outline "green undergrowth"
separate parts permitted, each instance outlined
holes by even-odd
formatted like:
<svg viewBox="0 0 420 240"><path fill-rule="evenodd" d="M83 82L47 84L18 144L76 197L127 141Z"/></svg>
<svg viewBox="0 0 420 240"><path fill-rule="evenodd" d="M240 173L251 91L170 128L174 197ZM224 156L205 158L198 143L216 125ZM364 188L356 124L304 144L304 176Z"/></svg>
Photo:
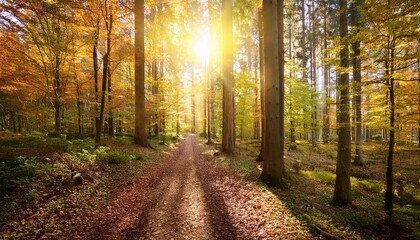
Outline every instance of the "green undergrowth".
<svg viewBox="0 0 420 240"><path fill-rule="evenodd" d="M157 138L150 139L150 144L154 149L141 148L133 144L133 136L118 136L111 138L104 136L104 146L96 147L92 138L78 139L69 139L54 136L34 135L26 135L0 136L0 225L10 229L23 218L28 218L32 214L38 214L37 218L46 219L59 213L70 211L72 215L81 214L84 210L94 208L107 199L123 185L129 182L138 173L156 164L162 159L161 154L175 144L179 138L166 137L166 145L160 145L161 139ZM72 171L80 173L83 178L83 185L78 185L72 181ZM6 235L2 236L3 227L0 227L0 238L9 239ZM75 208L73 198L77 198L77 208ZM37 209L44 209L40 214ZM22 237L21 233L15 233Z"/></svg>
<svg viewBox="0 0 420 240"><path fill-rule="evenodd" d="M339 207L330 205L334 189L335 180L336 146L332 144L320 144L316 147L312 147L309 143L298 142L296 149L285 153L286 182L289 190L281 190L274 188L269 188L298 219L304 222L312 229L314 234L324 237L322 231L341 239L415 239L420 238L420 191L418 183L420 171L420 158L416 150L401 147L397 150L394 171L395 182L394 223L388 226L384 224L385 215L384 208L384 199L385 185L384 174L386 169L384 145L376 143L366 143L365 156L366 167L352 167L351 174L351 181L353 201L351 207ZM241 141L237 146L234 156L220 155L216 154L213 158L216 163L225 168L232 170L249 181L252 181L267 189L258 180L259 171L255 159L259 153L259 145L252 141ZM208 147L208 152L221 148L219 143Z"/></svg>

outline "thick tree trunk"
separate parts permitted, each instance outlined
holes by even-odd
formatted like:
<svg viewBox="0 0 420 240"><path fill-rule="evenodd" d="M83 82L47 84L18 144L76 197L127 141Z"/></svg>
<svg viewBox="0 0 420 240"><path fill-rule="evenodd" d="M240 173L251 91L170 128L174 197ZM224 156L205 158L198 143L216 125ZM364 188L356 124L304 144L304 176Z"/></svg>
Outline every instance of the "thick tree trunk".
<svg viewBox="0 0 420 240"><path fill-rule="evenodd" d="M234 150L235 144L235 136L234 101L233 88L234 84L233 73L233 50L232 27L233 4L233 0L223 0L222 5L222 25L223 47L223 68L222 72L223 84L223 124L222 147L222 153L232 154Z"/></svg>
<svg viewBox="0 0 420 240"><path fill-rule="evenodd" d="M135 17L135 134L134 139L136 144L138 144L143 147L149 147L149 144L147 140L146 129L146 120L145 97L145 77L144 64L145 60L144 49L144 0L135 0L135 7L134 11Z"/></svg>
<svg viewBox="0 0 420 240"><path fill-rule="evenodd" d="M332 204L337 205L347 206L351 204L351 187L350 178L351 156L351 139L350 124L349 93L349 75L345 70L340 72L340 77L338 87L340 91L337 119L338 129L338 144L337 155L336 178L334 194L332 201ZM339 0L340 12L340 35L342 48L340 51L340 65L341 69L347 69L349 65L349 52L346 37L347 39L347 0Z"/></svg>
<svg viewBox="0 0 420 240"><path fill-rule="evenodd" d="M352 43L353 57L352 55L353 75L353 81L355 117L355 134L356 146L355 151L356 154L354 159L353 164L357 166L366 166L363 159L362 142L363 141L362 134L362 123L361 100L361 94L362 90L361 85L361 70L360 47L360 41L355 39ZM352 2L350 10L351 22L352 27L355 28L354 34L356 35L359 31L360 25L359 23L360 19L360 14L358 9L360 6L360 0L356 0Z"/></svg>
<svg viewBox="0 0 420 240"><path fill-rule="evenodd" d="M284 124L283 120L284 114L284 92L284 71L283 23L283 0L277 1L263 0L264 33L265 85L265 130L265 138L262 156L263 162L263 169L260 178L263 181L276 186L284 186L283 178L284 170L283 153L284 149Z"/></svg>
<svg viewBox="0 0 420 240"><path fill-rule="evenodd" d="M264 37L263 10L259 8L258 19L259 41L259 65L260 91L260 95L261 117L261 149L260 153L256 159L257 162L263 162L263 155L265 144L265 89L265 82L264 77L265 73L264 54Z"/></svg>

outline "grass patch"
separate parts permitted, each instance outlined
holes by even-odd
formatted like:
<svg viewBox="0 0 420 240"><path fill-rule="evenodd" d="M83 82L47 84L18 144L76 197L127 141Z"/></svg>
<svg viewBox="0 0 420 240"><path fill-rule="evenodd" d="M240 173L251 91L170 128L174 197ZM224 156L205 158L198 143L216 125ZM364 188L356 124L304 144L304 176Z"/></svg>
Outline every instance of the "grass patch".
<svg viewBox="0 0 420 240"><path fill-rule="evenodd" d="M334 184L335 182L335 174L327 171L307 171L303 170L305 171L300 171L300 172L302 175L311 177L319 180L320 181L331 184Z"/></svg>

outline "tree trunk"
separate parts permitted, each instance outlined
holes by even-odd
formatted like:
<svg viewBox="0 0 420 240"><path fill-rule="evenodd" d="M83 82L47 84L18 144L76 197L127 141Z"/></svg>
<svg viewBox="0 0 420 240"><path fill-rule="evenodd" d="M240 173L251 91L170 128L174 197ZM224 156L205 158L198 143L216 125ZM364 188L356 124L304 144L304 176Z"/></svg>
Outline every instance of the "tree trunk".
<svg viewBox="0 0 420 240"><path fill-rule="evenodd" d="M222 25L223 47L222 54L223 58L223 68L222 72L223 84L223 124L222 147L222 152L228 154L232 154L234 150L235 144L234 102L233 88L234 84L233 73L233 49L232 28L233 0L223 0L222 5Z"/></svg>
<svg viewBox="0 0 420 240"><path fill-rule="evenodd" d="M96 132L95 142L98 146L99 145L101 140L101 134L103 127L104 121L105 103L107 87L107 82L109 82L108 77L110 76L109 71L110 63L111 41L111 35L113 24L113 22L112 5L109 10L107 4L105 4L105 12L107 36L106 47L106 52L104 55L103 60L103 64L102 87L102 91L100 108L99 123L99 127ZM110 10L109 15L108 14L108 10L109 12Z"/></svg>
<svg viewBox="0 0 420 240"><path fill-rule="evenodd" d="M385 61L385 65L388 88L389 88L389 116L390 120L389 141L389 146L387 159L386 180L385 205L385 210L387 214L386 223L390 224L392 222L393 208L393 200L394 196L393 189L393 159L395 139L395 110L394 87L394 59L395 55L394 50L395 44L395 40L391 32L388 36L388 43L387 56Z"/></svg>
<svg viewBox="0 0 420 240"><path fill-rule="evenodd" d="M326 62L328 57L327 48L328 50L327 35L327 21L328 5L328 1L324 1L324 16L323 28L324 32L323 41L323 55L324 59L323 64L323 74L324 84L325 98L323 109L323 134L322 136L324 144L329 142L330 128L329 107L329 99L330 95L329 90L329 67L327 63Z"/></svg>
<svg viewBox="0 0 420 240"><path fill-rule="evenodd" d="M147 140L146 129L146 120L145 97L145 76L144 65L145 61L144 48L144 0L135 0L135 7L134 11L135 17L135 134L134 139L136 144L138 144L143 147L148 147L149 145Z"/></svg>
<svg viewBox="0 0 420 240"><path fill-rule="evenodd" d="M265 133L265 138L262 156L263 162L263 168L260 179L268 184L276 186L284 186L283 178L284 170L283 154L284 142L284 121L283 123L284 112L282 112L284 105L284 77L284 73L283 24L283 0L277 1L263 0L264 36L265 82Z"/></svg>
<svg viewBox="0 0 420 240"><path fill-rule="evenodd" d="M311 117L312 122L311 125L311 143L312 147L316 147L317 145L317 135L318 137L317 128L317 108L315 103L316 99L317 85L317 78L316 55L316 38L315 36L317 27L315 23L315 21L314 2L312 0L312 2L309 9L309 14L311 18L311 38L310 42L311 68L311 85L313 92L311 96L311 98L313 101Z"/></svg>
<svg viewBox="0 0 420 240"><path fill-rule="evenodd" d="M108 130L109 136L113 137L114 135L114 121L112 105L112 88L111 69L111 65L110 67L111 62L109 59L108 63L109 67L108 65L108 102L109 109L108 118ZM107 57L110 58L110 55ZM110 37L109 35L109 39L111 39ZM111 32L108 33L111 34Z"/></svg>
<svg viewBox="0 0 420 240"><path fill-rule="evenodd" d="M99 79L98 72L99 74L98 58L98 54L99 34L99 17L96 23L97 25L93 35L94 39L93 50L93 67L94 81L95 101L95 107L94 105L95 112L93 132L95 134L100 129L99 126Z"/></svg>
<svg viewBox="0 0 420 240"><path fill-rule="evenodd" d="M265 82L264 77L265 73L264 54L264 27L263 10L259 9L258 17L259 49L259 70L260 76L259 74L260 82L260 95L261 117L261 148L260 153L256 159L257 162L263 162L263 155L265 144L265 89Z"/></svg>
<svg viewBox="0 0 420 240"><path fill-rule="evenodd" d="M289 118L290 124L290 145L289 149L292 149L296 142L296 128L293 113L293 106L294 108L292 101L290 101L289 106L289 110L290 114ZM292 46L292 23L291 16L289 19L288 28L289 42L288 40L289 48L289 61L294 62L292 59L293 59L292 52L293 51ZM294 72L291 68L289 71L289 76L290 80L292 80L294 73ZM292 89L290 86L289 91L289 95L292 96Z"/></svg>
<svg viewBox="0 0 420 240"><path fill-rule="evenodd" d="M340 90L339 102L337 118L338 130L338 144L337 155L336 178L334 193L332 204L336 205L347 206L351 204L351 187L350 178L351 156L351 139L350 124L349 93L349 75L345 70L340 72L340 77L338 87ZM348 44L346 39L348 30L347 17L347 0L339 0L340 12L340 36L342 48L340 51L340 65L341 69L347 69L349 65L349 55Z"/></svg>
<svg viewBox="0 0 420 240"><path fill-rule="evenodd" d="M61 61L58 53L54 53L55 60L54 63L54 78L53 82L54 94L54 100L55 120L55 132L59 133L61 129L61 120L60 116L61 104L61 96L62 88L60 80L60 67ZM58 31L60 30L55 30Z"/></svg>
<svg viewBox="0 0 420 240"><path fill-rule="evenodd" d="M81 99L81 88L79 80L75 80L77 81L76 85L77 103L78 122L78 133L79 137L81 137L83 132L82 127L82 105L83 103Z"/></svg>
<svg viewBox="0 0 420 240"><path fill-rule="evenodd" d="M353 81L355 117L355 126L356 154L354 159L353 164L357 166L366 166L363 159L362 142L363 141L362 134L362 123L361 100L361 95L362 91L361 84L361 70L360 47L360 41L355 39L352 43L353 57L352 55L353 73ZM360 14L358 9L361 5L361 0L356 0L351 3L350 8L350 14L351 26L356 29L353 32L356 36L359 31L360 25Z"/></svg>
<svg viewBox="0 0 420 240"><path fill-rule="evenodd" d="M420 148L420 119L419 117L418 124L418 139L417 137L418 143L418 148ZM418 111L420 111L420 80L417 81L419 91L418 102ZM418 60L417 58L418 75L417 75L419 80L420 78L420 57Z"/></svg>
<svg viewBox="0 0 420 240"><path fill-rule="evenodd" d="M211 88L212 88L212 78L210 68L211 70L212 63L211 56L207 67L207 86L208 92L206 96L207 96L207 137L207 142L209 145L212 141L212 132L211 134L212 125L215 123L213 122L212 121L212 96L213 92Z"/></svg>
<svg viewBox="0 0 420 240"><path fill-rule="evenodd" d="M159 60L155 59L152 62L152 72L153 84L152 86L153 104L154 111L153 116L153 131L155 136L159 136L160 131L159 118L159 103L160 105L159 96L159 85L158 66L158 61Z"/></svg>
<svg viewBox="0 0 420 240"><path fill-rule="evenodd" d="M301 39L302 57L302 69L303 67L302 74L302 81L305 82L307 81L307 75L306 70L307 72L306 66L307 62L306 51L306 32L305 13L305 0L300 0L301 4L300 5L301 9L302 33Z"/></svg>

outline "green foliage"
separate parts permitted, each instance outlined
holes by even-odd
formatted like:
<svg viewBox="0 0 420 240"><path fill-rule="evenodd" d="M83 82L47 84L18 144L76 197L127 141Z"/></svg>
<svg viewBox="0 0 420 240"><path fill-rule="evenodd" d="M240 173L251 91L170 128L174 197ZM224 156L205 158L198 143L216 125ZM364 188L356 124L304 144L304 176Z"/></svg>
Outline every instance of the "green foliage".
<svg viewBox="0 0 420 240"><path fill-rule="evenodd" d="M100 152L97 155L97 161L98 163L107 164L125 164L129 162L131 158L131 155L117 151L111 150L112 151Z"/></svg>
<svg viewBox="0 0 420 240"><path fill-rule="evenodd" d="M41 168L41 164L37 162L35 157L28 158L22 157L15 157L17 158L5 159L0 159L0 192L9 191L14 189L21 185L29 182L32 178L36 177L38 173Z"/></svg>
<svg viewBox="0 0 420 240"><path fill-rule="evenodd" d="M301 79L293 78L286 78L285 89L285 129L288 130L292 127L292 122L295 129L295 135L306 133L307 129L304 129L304 125L309 126L314 122L311 115L313 111L313 105L319 109L320 104L319 99L319 94L314 91L307 82L303 82ZM320 126L320 118L315 122L317 126ZM310 97L315 95L315 98ZM288 131L285 132L288 134Z"/></svg>
<svg viewBox="0 0 420 240"><path fill-rule="evenodd" d="M31 204L34 204L38 202L39 198L39 194L37 190L36 189L32 189L28 191L25 196L27 202Z"/></svg>

